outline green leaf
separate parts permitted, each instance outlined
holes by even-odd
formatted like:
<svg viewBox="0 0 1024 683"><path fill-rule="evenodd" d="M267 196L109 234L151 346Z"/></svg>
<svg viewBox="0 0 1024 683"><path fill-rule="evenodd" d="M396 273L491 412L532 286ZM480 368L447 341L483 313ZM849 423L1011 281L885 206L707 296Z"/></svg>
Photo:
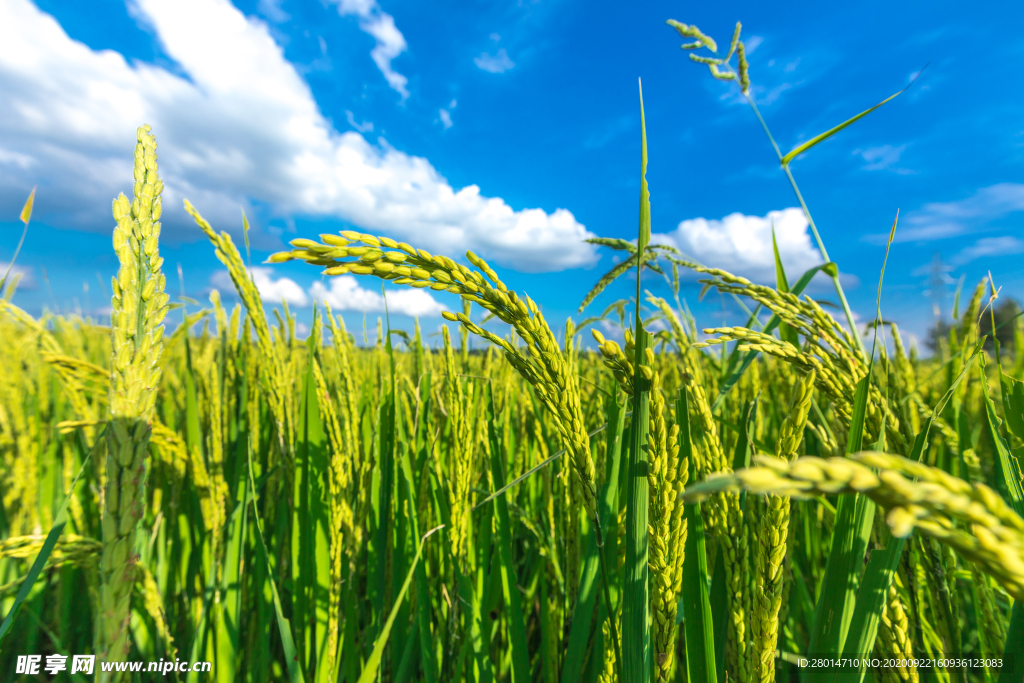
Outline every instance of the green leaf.
<svg viewBox="0 0 1024 683"><path fill-rule="evenodd" d="M184 338L186 353L186 366L184 374L186 443L188 450L201 460L205 460L199 413L195 373L192 360L190 339L186 330ZM189 656L194 661L200 660L205 647L210 621L209 616L216 583L216 573L213 569L213 558L210 558L200 617L195 630ZM197 674L191 671L186 678L187 683L198 680Z"/></svg>
<svg viewBox="0 0 1024 683"><path fill-rule="evenodd" d="M508 614L507 619L512 660L512 683L530 683L530 660L526 636L525 622L512 554L511 525L506 497L502 496L495 499L495 509L497 513L498 546L503 597ZM504 452L498 432L500 427L495 413L492 388L489 382L487 388L487 407L488 427L491 455L491 470L495 485L499 487L503 486L505 480L504 465Z"/></svg>
<svg viewBox="0 0 1024 683"><path fill-rule="evenodd" d="M424 543L431 535L443 527L443 524L427 532L420 540L412 563L412 567L407 574L400 591L390 612L389 616L375 642L372 651L360 676L357 683L372 683L377 676L384 650L394 623L413 578L415 568L421 556Z"/></svg>
<svg viewBox="0 0 1024 683"><path fill-rule="evenodd" d="M420 660L424 683L436 683L438 679L437 665L430 628L431 620L431 608L429 588L424 564L418 564L414 567L416 584L417 604L415 625L418 630L418 640L420 647ZM400 472L404 486L403 492L407 507L406 511L413 537L419 537L417 514L417 492L419 488L416 484L408 451L402 454ZM425 383L429 388L429 375L425 379Z"/></svg>
<svg viewBox="0 0 1024 683"><path fill-rule="evenodd" d="M594 525L590 523L586 535L586 554L568 642L568 649L563 664L560 683L577 683L581 680L591 629L594 604L597 596L597 581L602 549ZM622 432L625 414L613 395L609 399L606 478L599 501L600 528L605 537L604 545L606 550L617 538L611 532L610 525L617 521L611 514L611 509L617 509L617 485L619 478L622 447ZM611 599L607 590L601 612L607 616ZM600 652L592 649L591 657L600 657ZM607 588L607 576L602 576L605 588ZM611 563L606 558L605 565ZM600 622L597 627L600 634Z"/></svg>
<svg viewBox="0 0 1024 683"><path fill-rule="evenodd" d="M218 626L216 634L218 668L214 671L218 681L229 683L233 680L239 661L239 642L242 602L241 597L241 587L242 565L247 536L246 517L248 497L248 486L240 485L243 468L239 464L234 467L234 480L232 488L235 492L235 506L231 515L220 592L222 596L221 602L218 606Z"/></svg>
<svg viewBox="0 0 1024 683"><path fill-rule="evenodd" d="M15 617L29 594L49 558L67 523L67 510L76 486L92 457L93 453L105 443L105 429L98 437L93 447L83 461L78 473L73 481L63 502L54 518L54 522L41 548L22 583L11 608L0 625L0 642L2 642L12 625Z"/></svg>
<svg viewBox="0 0 1024 683"><path fill-rule="evenodd" d="M875 504L861 494L844 494L839 497L831 544L820 596L816 606L814 623L811 630L808 652L816 655L837 656L844 651L845 640L852 620L864 557L874 520ZM859 381L856 389L846 452L852 454L862 450L863 435L870 376L870 372ZM809 683L818 683L828 680L832 672L827 669L812 669L807 677Z"/></svg>
<svg viewBox="0 0 1024 683"><path fill-rule="evenodd" d="M296 480L302 483L298 523L292 527L299 530L304 583L307 619L305 645L308 656L307 670L315 673L315 680L325 682L329 679L327 644L328 616L326 603L317 596L329 593L330 557L328 534L328 510L325 502L327 495L324 484L328 475L326 436L322 420L313 367L316 361L320 339L311 334L307 340L308 362L303 383L303 394L300 402L298 458L301 465L301 479L297 471ZM314 317L318 319L320 313L314 306ZM315 324L313 329L319 329L319 324Z"/></svg>
<svg viewBox="0 0 1024 683"><path fill-rule="evenodd" d="M843 651L846 658L859 658L871 653L874 647L881 615L890 585L905 544L905 539L890 537L885 550L877 550L872 553L865 568L853 615ZM866 673L866 667L854 668L847 667L838 670L834 683L862 683Z"/></svg>
<svg viewBox="0 0 1024 683"><path fill-rule="evenodd" d="M650 342L650 334L638 327L636 346L633 406L633 441L625 480L626 502L625 576L623 588L622 627L623 683L648 683L652 666L648 612L648 488L649 390L650 381L645 379L640 369L646 362L645 352Z"/></svg>
<svg viewBox="0 0 1024 683"><path fill-rule="evenodd" d="M773 249L776 273L776 287L778 292L785 293L790 291L789 285L783 266L778 248L773 221L772 230ZM799 341L797 333L792 327L783 322L779 324L780 339L798 348L799 346Z"/></svg>
<svg viewBox="0 0 1024 683"><path fill-rule="evenodd" d="M413 621L412 626L405 644L397 671L394 679L394 683L407 683L412 679L417 662L420 650L415 645L420 642L419 633L419 621Z"/></svg>
<svg viewBox="0 0 1024 683"><path fill-rule="evenodd" d="M393 393L388 392L383 400L379 410L378 452L379 486L379 497L374 537L373 536L375 566L372 581L375 590L372 594L374 611L374 620L379 630L384 618L384 598L388 588L387 573L387 557L393 544L394 532L392 517L395 461L394 456L395 398Z"/></svg>
<svg viewBox="0 0 1024 683"><path fill-rule="evenodd" d="M1000 365L1001 393L1004 413L1009 430L1020 439L1024 439L1024 382L1004 374Z"/></svg>
<svg viewBox="0 0 1024 683"><path fill-rule="evenodd" d="M257 506L257 499L255 482L253 476L252 449L250 440L248 451L248 471L250 490L253 506L253 513L257 528L257 535L258 545L265 563L266 570L271 589L273 602L287 667L290 683L303 683L304 679L292 634L290 621L284 616L276 583L276 578L263 537L263 529Z"/></svg>
<svg viewBox="0 0 1024 683"><path fill-rule="evenodd" d="M837 656L842 652L852 619L864 557L874 518L875 504L860 494L842 494L839 499L830 551L813 624L808 652L816 655ZM815 669L810 672L808 679L811 683L828 680L828 669Z"/></svg>
<svg viewBox="0 0 1024 683"><path fill-rule="evenodd" d="M1018 515L1024 516L1024 489L1021 482L1021 473L1016 461L1011 454L999 428L1000 420L996 413L995 405L989 394L988 384L985 375L985 362L983 354L980 363L981 381L986 411L986 424L998 458L998 471L1005 487L1009 498L1008 502Z"/></svg>
<svg viewBox="0 0 1024 683"><path fill-rule="evenodd" d="M779 292L785 293L790 291L788 282L781 259L777 243L774 224L774 220L772 223L772 232L773 248L776 272L776 285Z"/></svg>
<svg viewBox="0 0 1024 683"><path fill-rule="evenodd" d="M853 403L853 409L847 447L847 453L852 454L863 450L864 424L866 413L869 390L870 373L860 379L856 387Z"/></svg>
<svg viewBox="0 0 1024 683"><path fill-rule="evenodd" d="M782 158L781 163L785 167L792 159L851 125L858 120L869 114L901 94L911 87L917 78L924 69L922 69L907 86L887 98L879 103L821 134L796 147Z"/></svg>
<svg viewBox="0 0 1024 683"><path fill-rule="evenodd" d="M1000 672L998 683L1022 683L1024 679L1024 605L1024 601L1016 600L1013 606L1005 641L1004 659L1009 665L1003 667Z"/></svg>
<svg viewBox="0 0 1024 683"><path fill-rule="evenodd" d="M710 603L704 526L699 503L684 505L684 513L687 524L687 534L683 567L683 581L682 590L685 618L684 630L685 636L687 679L690 683L717 683L713 618ZM679 430L680 458L689 460L690 480L696 480L696 474L690 432L687 393L683 390L676 401L676 413Z"/></svg>
<svg viewBox="0 0 1024 683"><path fill-rule="evenodd" d="M974 361L980 354L984 346L985 339L981 338L973 351L964 362L961 370L951 383L948 389L940 399L921 432L917 435L910 458L911 460L920 461L922 457L928 434L937 417L944 411L945 407L955 391L962 382Z"/></svg>
<svg viewBox="0 0 1024 683"><path fill-rule="evenodd" d="M186 353L186 369L184 376L186 408L185 412L186 442L188 449L192 451L205 460L203 453L203 442L201 432L196 384L191 352L191 346L187 330L184 337Z"/></svg>
<svg viewBox="0 0 1024 683"><path fill-rule="evenodd" d="M734 471L749 468L751 460L751 440L749 434L751 421L756 419L757 407L757 399L746 404L744 408L741 422L738 431L738 438L735 446L732 466Z"/></svg>
<svg viewBox="0 0 1024 683"><path fill-rule="evenodd" d="M709 602L712 615L717 614L723 615L728 613L728 596L726 582L725 559L720 544L712 577L709 595ZM728 620L724 619L713 620L714 638L714 656L716 668L716 681L726 683L725 664L725 654L728 629Z"/></svg>
<svg viewBox="0 0 1024 683"><path fill-rule="evenodd" d="M640 90L641 138L641 178L639 228L639 234L637 248L638 254L644 254L650 241L651 235L650 199L646 176L648 160L645 120L641 85ZM637 301L639 305L641 291L638 282Z"/></svg>

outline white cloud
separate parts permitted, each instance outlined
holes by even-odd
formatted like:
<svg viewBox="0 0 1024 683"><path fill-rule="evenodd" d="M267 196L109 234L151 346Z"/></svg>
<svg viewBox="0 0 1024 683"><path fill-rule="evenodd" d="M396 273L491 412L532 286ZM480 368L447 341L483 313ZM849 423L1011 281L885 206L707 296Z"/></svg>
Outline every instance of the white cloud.
<svg viewBox="0 0 1024 683"><path fill-rule="evenodd" d="M272 269L268 267L253 267L251 271L253 280L263 302L273 305L280 305L282 300L287 302L289 306L303 307L309 305L309 300L302 287L290 278L284 277L276 279L272 278ZM235 294L236 290L228 272L224 269L214 273L210 279L210 283L213 287L228 293Z"/></svg>
<svg viewBox="0 0 1024 683"><path fill-rule="evenodd" d="M392 148L381 137L373 144L354 131L338 133L320 111L310 89L276 43L263 20L242 15L228 0L136 0L135 5L184 76L152 64L133 62L110 50L97 51L69 38L58 22L26 0L0 1L0 151L0 209L15 216L32 184L41 180L51 189L46 202L36 203L41 219L68 226L109 231L111 198L130 189L135 127L144 122L151 124L160 146L161 173L164 179L165 238L172 241L197 239L198 231L180 207L187 196L215 227L240 230L239 207L255 201L286 221L297 215L338 218L369 232L385 233L432 251L457 255L469 248L501 265L536 272L593 265L597 259L596 248L581 241L593 235L567 210L513 209L500 198L483 196L475 184L456 190L427 160ZM373 18L381 15L374 2L344 1L340 11Z"/></svg>
<svg viewBox="0 0 1024 683"><path fill-rule="evenodd" d="M823 262L820 254L812 244L806 217L800 208L789 208L779 211L771 211L765 216L749 216L735 212L719 220L700 218L684 220L672 233L652 235L652 242L673 245L688 256L707 266L720 268L755 281L772 282L776 276L772 243L772 226L773 222L780 255L788 277L792 282L807 270Z"/></svg>
<svg viewBox="0 0 1024 683"><path fill-rule="evenodd" d="M15 276L20 275L19 289L27 290L36 289L38 286L34 276L34 270L30 267L15 265L10 271L8 277L8 281L12 281ZM0 280L7 274L11 263L4 261L0 261Z"/></svg>
<svg viewBox="0 0 1024 683"><path fill-rule="evenodd" d="M35 164L35 159L29 155L0 148L0 165L16 166L21 169L26 169Z"/></svg>
<svg viewBox="0 0 1024 683"><path fill-rule="evenodd" d="M1024 241L1011 236L981 238L972 245L963 249L952 257L952 261L954 265L960 266L982 257L1009 255L1024 253Z"/></svg>
<svg viewBox="0 0 1024 683"><path fill-rule="evenodd" d="M385 312L385 300L381 293L360 287L356 278L350 274L329 278L329 289L320 282L315 282L310 289L310 295L315 301L328 303L334 311ZM392 313L407 315L413 317L435 317L448 308L437 301L427 290L419 289L403 288L387 292L387 310Z"/></svg>
<svg viewBox="0 0 1024 683"><path fill-rule="evenodd" d="M902 175L915 173L909 169L895 167L907 145L905 144L897 147L887 144L881 146L854 150L852 154L861 156L866 163L861 170L891 170Z"/></svg>
<svg viewBox="0 0 1024 683"><path fill-rule="evenodd" d="M361 123L356 122L354 115L350 110L346 110L346 115L347 121L351 127L361 133L372 132L374 128L373 122L365 121Z"/></svg>
<svg viewBox="0 0 1024 683"><path fill-rule="evenodd" d="M439 111L439 117L442 124L445 130L452 128L453 124L450 114L448 110L442 108Z"/></svg>
<svg viewBox="0 0 1024 683"><path fill-rule="evenodd" d="M515 65L509 57L505 48L501 48L494 56L487 53L482 53L479 57L474 58L474 62L478 68L491 73L502 73L513 68Z"/></svg>
<svg viewBox="0 0 1024 683"><path fill-rule="evenodd" d="M282 23L290 19L290 15L281 9L282 0L259 0L258 7L258 11L269 20L275 23Z"/></svg>
<svg viewBox="0 0 1024 683"><path fill-rule="evenodd" d="M624 343L624 329L619 323L617 318L614 315L610 318L606 318L597 322L596 326L605 338ZM589 329L586 329L582 338L584 345L590 347L593 343L593 337Z"/></svg>
<svg viewBox="0 0 1024 683"><path fill-rule="evenodd" d="M895 242L922 241L942 239L952 237L986 227L986 223L1000 219L1012 213L1024 211L1024 184L1006 182L978 189L972 196L959 200L929 203L917 210L909 212L900 222L895 235ZM884 244L888 236L888 232L865 235L863 239L868 242Z"/></svg>
<svg viewBox="0 0 1024 683"><path fill-rule="evenodd" d="M410 96L406 86L409 80L405 76L395 71L390 63L408 48L403 35L396 27L393 17L380 9L375 0L331 0L338 4L339 15L354 15L359 17L360 29L375 38L377 42L370 56L387 81L390 87L402 95L403 101Z"/></svg>

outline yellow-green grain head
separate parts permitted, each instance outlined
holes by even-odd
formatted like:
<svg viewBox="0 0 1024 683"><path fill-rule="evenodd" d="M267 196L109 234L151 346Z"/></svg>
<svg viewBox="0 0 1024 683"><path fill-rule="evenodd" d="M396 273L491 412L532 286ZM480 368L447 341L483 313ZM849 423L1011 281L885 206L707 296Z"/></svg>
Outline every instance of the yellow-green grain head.
<svg viewBox="0 0 1024 683"><path fill-rule="evenodd" d="M157 365L162 348L163 323L168 301L158 248L162 184L157 175L156 144L148 125L138 128L134 164L134 198L131 203L122 193L113 203L113 216L117 222L112 240L121 266L113 284L111 321L112 355L109 395L111 413L106 432L105 488L102 515L102 554L100 564L100 602L96 615L97 653L105 660L126 659L129 649L130 598L136 578L135 533L144 513L148 449L156 391L161 373ZM120 674L100 673L100 681L119 680Z"/></svg>
<svg viewBox="0 0 1024 683"><path fill-rule="evenodd" d="M165 277L161 272L162 259L158 250L163 182L157 176L156 140L149 132L149 125L138 128L134 164L134 199L130 202L122 192L113 203L113 215L117 223L113 236L113 245L120 262L120 269L112 284L113 293L111 319L112 348L111 381L109 391L111 414L115 417L131 417L148 419L152 413L160 371L157 364L162 349L163 321L167 308L168 296L164 293Z"/></svg>

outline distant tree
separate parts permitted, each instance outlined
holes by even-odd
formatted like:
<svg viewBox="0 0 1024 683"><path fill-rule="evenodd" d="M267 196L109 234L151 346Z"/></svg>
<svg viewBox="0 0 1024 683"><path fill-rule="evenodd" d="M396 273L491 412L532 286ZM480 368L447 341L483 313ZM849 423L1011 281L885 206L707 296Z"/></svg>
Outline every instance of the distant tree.
<svg viewBox="0 0 1024 683"><path fill-rule="evenodd" d="M1015 299L1006 298L995 306L994 313L996 333L1001 349L1008 351L1014 351L1014 330L1017 324L1014 318L1021 314L1021 306ZM981 333L991 335L992 322L990 318L986 315L981 325ZM991 338L986 343L986 348L992 348Z"/></svg>
<svg viewBox="0 0 1024 683"><path fill-rule="evenodd" d="M1013 319L1021 314L1021 306L1015 299L1007 298L997 302L994 311L996 333L1001 349L1005 351L1013 351L1015 323ZM944 320L939 320L928 331L925 341L926 346L933 354L939 349L940 339L947 339L952 324ZM979 323L979 334L988 336L985 347L987 351L994 351L994 346L992 340L992 319L987 311Z"/></svg>

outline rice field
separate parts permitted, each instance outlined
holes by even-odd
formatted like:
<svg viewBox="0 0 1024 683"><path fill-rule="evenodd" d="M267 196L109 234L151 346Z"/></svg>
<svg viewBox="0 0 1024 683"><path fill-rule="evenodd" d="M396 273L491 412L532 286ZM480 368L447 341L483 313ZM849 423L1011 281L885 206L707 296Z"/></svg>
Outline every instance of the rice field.
<svg viewBox="0 0 1024 683"><path fill-rule="evenodd" d="M376 336L361 344L329 307L315 308L311 333L300 341L293 312L264 307L239 247L185 204L238 290L233 308L214 290L203 304L170 300L159 245L161 202L155 139L145 125L138 132L133 197L113 201L113 245L120 262L108 326L73 316L31 316L15 304L16 280L7 281L0 313L0 668L4 680L51 680L15 673L18 656L95 654L99 660L212 662L210 673L95 673L96 680L153 680L539 683L849 681L1007 683L1024 679L1024 496L1019 461L1024 433L1024 318L1012 318L1013 345L989 347L997 288L987 280L957 299L953 324L934 357L922 359L880 315L864 339L802 292L816 274L834 283L843 321L850 314L835 265L829 261L791 282L779 261L775 286L757 284L651 243L644 135L638 241L598 240L627 257L597 284L585 304L618 277L636 273L635 297L609 306L623 317L622 343L603 337L592 318L551 325L536 301L510 290L476 254L436 255L390 238L348 231L297 240L269 261L303 260L331 276L349 273L458 295L462 302L436 343L378 320ZM704 328L679 298L681 269L748 308L745 327ZM750 89L739 25L726 57L695 27L670 22L714 76ZM788 162L857 117L778 158L800 196ZM669 300L644 288L664 277ZM68 670L52 680L89 680Z"/></svg>

